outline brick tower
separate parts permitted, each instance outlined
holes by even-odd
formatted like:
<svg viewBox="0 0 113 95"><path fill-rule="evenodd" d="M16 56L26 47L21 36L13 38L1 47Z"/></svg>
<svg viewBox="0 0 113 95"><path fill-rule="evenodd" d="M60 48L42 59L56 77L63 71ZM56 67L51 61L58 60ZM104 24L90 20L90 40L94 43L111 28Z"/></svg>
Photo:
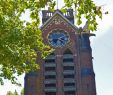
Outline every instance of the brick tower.
<svg viewBox="0 0 113 95"><path fill-rule="evenodd" d="M88 31L79 33L79 30L84 31L86 27L82 29L78 29L74 24L74 20L73 11L74 10L70 9L65 13L63 13L58 10L54 11L56 12L51 12L47 10L43 10L42 13L42 22L43 24L41 28L43 37L44 39L44 43L49 45L55 49L53 53L52 53L44 60L40 58L40 61L38 58L37 63L41 64L40 65L40 69L36 72L31 72L25 76L25 95L96 95L95 79L95 75L93 70L92 55L92 51L90 45L89 37L93 35Z"/></svg>

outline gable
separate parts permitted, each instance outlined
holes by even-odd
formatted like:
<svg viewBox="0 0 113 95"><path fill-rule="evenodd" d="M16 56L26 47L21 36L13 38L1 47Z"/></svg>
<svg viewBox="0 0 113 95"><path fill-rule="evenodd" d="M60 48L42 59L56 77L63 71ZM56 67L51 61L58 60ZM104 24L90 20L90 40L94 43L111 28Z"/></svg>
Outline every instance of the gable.
<svg viewBox="0 0 113 95"><path fill-rule="evenodd" d="M65 27L71 28L75 31L78 32L78 28L69 21L65 16L60 13L60 11L56 11L53 15L52 17L51 17L42 25L41 30L44 31L48 29L51 30L49 29L55 27L56 28L60 28L62 25L65 29Z"/></svg>

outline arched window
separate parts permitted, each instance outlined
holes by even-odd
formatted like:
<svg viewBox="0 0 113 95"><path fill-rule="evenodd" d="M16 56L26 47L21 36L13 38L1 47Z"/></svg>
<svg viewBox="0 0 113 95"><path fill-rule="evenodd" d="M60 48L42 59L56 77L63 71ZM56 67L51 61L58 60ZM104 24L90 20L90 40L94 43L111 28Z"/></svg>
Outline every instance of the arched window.
<svg viewBox="0 0 113 95"><path fill-rule="evenodd" d="M44 84L45 91L45 95L56 95L56 68L55 59L55 55L56 54L52 53L46 57L44 67L45 72L44 73L45 77ZM50 88L53 90L52 92L50 89ZM50 90L50 91L49 92L49 90Z"/></svg>
<svg viewBox="0 0 113 95"><path fill-rule="evenodd" d="M55 55L56 54L52 53L46 57L45 61L46 63L50 63L55 62Z"/></svg>
<svg viewBox="0 0 113 95"><path fill-rule="evenodd" d="M72 52L68 49L67 48L64 52L64 54L72 54Z"/></svg>
<svg viewBox="0 0 113 95"><path fill-rule="evenodd" d="M45 71L50 71L48 72L53 71L55 72L56 70L55 58L55 55L56 54L52 53L48 56L47 57L45 60L45 65L44 63L45 69Z"/></svg>
<svg viewBox="0 0 113 95"><path fill-rule="evenodd" d="M64 52L63 57L63 62L73 62L73 56L72 52L68 49Z"/></svg>
<svg viewBox="0 0 113 95"><path fill-rule="evenodd" d="M63 70L64 84L64 95L75 95L75 80L74 79L75 75L74 62L73 54L68 48L63 54Z"/></svg>

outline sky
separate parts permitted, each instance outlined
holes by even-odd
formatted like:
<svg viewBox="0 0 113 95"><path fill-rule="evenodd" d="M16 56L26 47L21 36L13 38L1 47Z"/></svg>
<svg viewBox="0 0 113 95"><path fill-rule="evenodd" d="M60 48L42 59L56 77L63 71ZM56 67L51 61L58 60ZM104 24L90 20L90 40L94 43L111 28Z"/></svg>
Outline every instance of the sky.
<svg viewBox="0 0 113 95"><path fill-rule="evenodd" d="M112 8L113 4L113 0L95 0L97 4L103 5L103 11L107 11L110 13L107 15L103 15L103 19L99 21L98 20L99 25L96 33L96 37L93 37L91 40L91 44L93 53L92 53L94 58L93 61L94 69L96 77L95 76L96 80L97 95L113 95L113 60L112 62L113 56L113 12Z"/></svg>
<svg viewBox="0 0 113 95"><path fill-rule="evenodd" d="M99 6L101 5L103 9L103 13L106 11L110 12L108 13L110 14L106 15L103 14L103 16L102 20L98 20L98 25L99 23L97 31L93 32L97 35L94 37L89 38L91 39L92 55L94 57L93 62L94 69L96 82L97 95L113 95L113 60L112 62L113 56L113 7L112 9L113 4L113 0L94 0L97 5ZM21 76L19 77L19 81L23 84L22 87L18 87L13 85L7 80L5 80L5 84L4 86L0 86L0 95L6 95L6 92L9 91L14 91L16 89L19 93L22 88L24 84L24 78L25 77ZM58 5L60 6L58 6L60 9L62 2L63 4L62 0L59 0Z"/></svg>

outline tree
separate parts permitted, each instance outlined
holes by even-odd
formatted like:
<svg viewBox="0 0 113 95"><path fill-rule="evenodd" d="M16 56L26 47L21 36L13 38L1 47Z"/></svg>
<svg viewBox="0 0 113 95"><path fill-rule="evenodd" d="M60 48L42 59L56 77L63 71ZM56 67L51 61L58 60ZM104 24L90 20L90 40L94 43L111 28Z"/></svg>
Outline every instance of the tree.
<svg viewBox="0 0 113 95"><path fill-rule="evenodd" d="M6 95L24 95L24 89L22 89L20 94L18 94L16 90L14 92L8 91Z"/></svg>
<svg viewBox="0 0 113 95"><path fill-rule="evenodd" d="M14 92L9 91L8 91L6 95L19 95L17 94L12 93Z"/></svg>
<svg viewBox="0 0 113 95"><path fill-rule="evenodd" d="M21 95L24 95L24 87L21 91Z"/></svg>
<svg viewBox="0 0 113 95"><path fill-rule="evenodd" d="M14 95L18 95L17 91L15 89Z"/></svg>
<svg viewBox="0 0 113 95"><path fill-rule="evenodd" d="M43 44L41 36L41 32L39 29L39 18L38 13L40 9L39 9L41 6L37 7L39 8L37 9L35 8L36 4L37 3L32 1L34 0L25 0L27 1L21 0L7 0L7 2L4 0L0 0L0 83L3 84L3 78L11 80L12 83L16 83L16 76L20 75L23 73L28 72L31 70L35 70L39 67L37 66L39 65L35 64L36 56L38 55L37 51L41 53L39 54L43 57L45 57L51 50L49 46ZM23 21L20 19L21 15L26 9L29 9L31 11L31 15L32 21L31 23ZM16 73L18 74L15 74Z"/></svg>
<svg viewBox="0 0 113 95"><path fill-rule="evenodd" d="M52 50L51 48L43 43L43 40L41 36L41 31L39 28L40 19L39 17L39 13L42 8L47 7L50 11L54 11L54 6L56 5L56 1L54 0L6 0L0 0L0 84L4 84L3 79L7 79L11 80L12 83L16 83L16 76L18 76L24 73L26 73L32 70L35 70L39 68L39 65L35 63L35 61L37 57L36 56L46 57ZM70 8L74 8L76 12L77 22L79 26L82 22L81 18L83 15L86 19L88 23L88 28L93 31L96 30L97 26L96 17L102 18L101 6L96 6L92 0L64 0L64 7L60 10L65 13L65 9ZM29 10L30 14L30 18L33 19L29 22L21 20L20 18L22 15L26 10Z"/></svg>

